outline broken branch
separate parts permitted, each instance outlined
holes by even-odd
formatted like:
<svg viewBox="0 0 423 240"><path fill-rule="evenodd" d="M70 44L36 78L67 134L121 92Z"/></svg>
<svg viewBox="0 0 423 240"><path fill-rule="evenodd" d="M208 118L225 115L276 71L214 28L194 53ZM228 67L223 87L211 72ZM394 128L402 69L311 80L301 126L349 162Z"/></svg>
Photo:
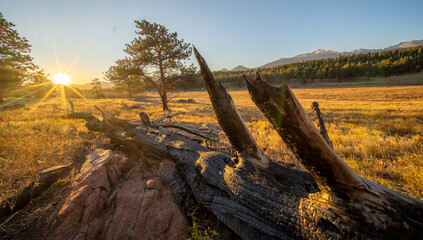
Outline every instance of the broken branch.
<svg viewBox="0 0 423 240"><path fill-rule="evenodd" d="M164 119L169 118L182 114L182 112L178 112L171 114L169 113L165 114L161 117L159 118L154 121L153 122L152 124L153 126L159 123L164 120Z"/></svg>
<svg viewBox="0 0 423 240"><path fill-rule="evenodd" d="M320 131L320 133L328 145L333 149L333 144L330 139L327 132L324 121L323 120L322 114L319 108L319 104L317 102L313 102L312 104L312 108L314 112L314 114L318 122L318 126Z"/></svg>

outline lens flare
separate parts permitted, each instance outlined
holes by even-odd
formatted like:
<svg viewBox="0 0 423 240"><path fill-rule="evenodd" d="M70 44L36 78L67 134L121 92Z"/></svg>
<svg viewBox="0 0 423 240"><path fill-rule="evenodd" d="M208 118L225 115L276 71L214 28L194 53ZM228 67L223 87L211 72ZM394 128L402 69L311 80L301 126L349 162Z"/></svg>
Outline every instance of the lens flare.
<svg viewBox="0 0 423 240"><path fill-rule="evenodd" d="M59 73L61 74L56 74L56 75L52 77L52 82L56 84L65 85L69 85L71 82L70 77L64 74Z"/></svg>

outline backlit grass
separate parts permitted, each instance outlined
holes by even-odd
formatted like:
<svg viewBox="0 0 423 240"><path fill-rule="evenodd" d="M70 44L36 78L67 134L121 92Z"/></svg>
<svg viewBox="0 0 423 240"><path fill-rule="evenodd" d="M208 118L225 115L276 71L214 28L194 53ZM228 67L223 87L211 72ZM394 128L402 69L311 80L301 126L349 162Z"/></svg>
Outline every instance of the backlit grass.
<svg viewBox="0 0 423 240"><path fill-rule="evenodd" d="M412 87L380 87L358 88L310 89L295 89L294 92L307 112L312 116L310 106L313 100L319 102L329 134L336 152L360 175L385 186L418 198L423 198L423 113L423 86ZM58 118L64 113L52 107L63 105L57 100L52 99L39 105L35 110L29 108L0 112L0 189L2 189L0 200L12 195L21 189L36 176L37 171L49 167L75 161L85 154L108 140L101 134L89 132L84 126L85 122L81 120L65 120ZM247 91L230 92L244 120L258 143L267 154L276 160L284 161L301 168L292 154L283 143L277 134L252 102ZM137 120L140 111L145 111L154 119L163 114L159 99L153 92L143 97L142 101L123 99L84 100L82 99L74 100L76 111L89 111L99 116L101 115L92 107L96 104L106 111L124 119ZM197 103L169 103L173 111L181 111L185 114L174 117L173 120L195 123L217 122L207 94L203 92L174 93L174 100L193 98ZM222 134L221 145L228 146L228 142ZM26 104L30 107L35 104Z"/></svg>

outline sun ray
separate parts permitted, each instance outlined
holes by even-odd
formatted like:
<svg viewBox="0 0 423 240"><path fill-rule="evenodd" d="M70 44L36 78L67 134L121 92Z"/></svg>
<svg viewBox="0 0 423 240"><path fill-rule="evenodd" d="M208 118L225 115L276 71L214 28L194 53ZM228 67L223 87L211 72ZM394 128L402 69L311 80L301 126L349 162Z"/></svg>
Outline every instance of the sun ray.
<svg viewBox="0 0 423 240"><path fill-rule="evenodd" d="M48 71L46 72L54 72L54 71L53 69L48 66L50 65L47 65L40 61L39 60L37 64L44 70L44 69Z"/></svg>
<svg viewBox="0 0 423 240"><path fill-rule="evenodd" d="M35 110L48 96L56 89L57 85L54 85L43 97L39 102L34 105L32 110Z"/></svg>
<svg viewBox="0 0 423 240"><path fill-rule="evenodd" d="M60 94L62 102L62 107L66 115L66 95L64 85L60 85Z"/></svg>
<svg viewBox="0 0 423 240"><path fill-rule="evenodd" d="M32 95L37 94L44 89L38 88L32 91L34 92L28 93L28 92L21 95L20 96L8 101L8 102L3 104L3 106L8 106L14 104L16 102L22 101L23 99L23 102L28 102L29 100L28 96L29 97L34 96ZM31 88L25 88L28 90L33 89ZM24 87L23 89L25 89Z"/></svg>
<svg viewBox="0 0 423 240"><path fill-rule="evenodd" d="M79 53L70 64L67 68L67 71L66 69L65 74L67 74L71 71L74 66L78 61L82 55L82 53Z"/></svg>
<svg viewBox="0 0 423 240"><path fill-rule="evenodd" d="M38 83L40 84L28 85L21 88L23 89L30 89L40 87L48 84L52 84L52 82L50 81L45 81L47 82Z"/></svg>
<svg viewBox="0 0 423 240"><path fill-rule="evenodd" d="M28 71L20 69L7 67L4 66L0 66L0 69L2 69L10 71L18 72L28 74L28 72ZM42 77L46 77L46 75L34 72L30 72L32 73L29 73L30 74Z"/></svg>
<svg viewBox="0 0 423 240"><path fill-rule="evenodd" d="M27 94L23 94L25 95L20 96L20 98L16 98L11 100L8 100L6 103L0 104L2 106L9 106L15 103L16 102L20 101L22 99L19 99L27 96Z"/></svg>
<svg viewBox="0 0 423 240"><path fill-rule="evenodd" d="M85 100L86 100L88 99L84 97L81 93L71 86L66 86L69 88L79 96Z"/></svg>
<svg viewBox="0 0 423 240"><path fill-rule="evenodd" d="M25 100L27 103L29 98L26 97L30 97L30 98L37 94L44 89L40 88L40 87L51 84L53 83L50 81L40 83L31 85L27 85L20 88L19 91L26 91L26 92L19 96L11 100L10 100L3 104L4 106L8 106L20 101ZM8 94L12 93L17 90L10 90L5 93Z"/></svg>
<svg viewBox="0 0 423 240"><path fill-rule="evenodd" d="M56 65L60 73L61 71L62 73L61 69L61 65L60 65L58 56L56 46L54 39L52 39L53 44L52 45L53 50L56 62Z"/></svg>

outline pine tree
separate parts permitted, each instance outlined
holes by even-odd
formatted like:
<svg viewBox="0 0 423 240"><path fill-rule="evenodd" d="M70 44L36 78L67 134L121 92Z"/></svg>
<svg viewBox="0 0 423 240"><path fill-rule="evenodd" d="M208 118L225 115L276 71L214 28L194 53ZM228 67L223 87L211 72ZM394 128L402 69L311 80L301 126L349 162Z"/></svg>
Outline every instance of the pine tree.
<svg viewBox="0 0 423 240"><path fill-rule="evenodd" d="M140 89L141 84L141 80L139 76L140 74L140 70L135 64L133 60L129 58L124 58L126 59L117 60L115 65L110 67L108 71L105 74L105 79L115 84L116 86L125 88L127 90L129 98L132 98L132 93Z"/></svg>
<svg viewBox="0 0 423 240"><path fill-rule="evenodd" d="M103 96L102 92L100 91L102 91L102 87L99 79L98 78L94 78L91 83L93 85L92 90L93 91L96 98L99 98Z"/></svg>
<svg viewBox="0 0 423 240"><path fill-rule="evenodd" d="M139 70L137 73L144 81L154 86L162 99L163 110L169 110L168 103L168 95L169 87L176 81L182 79L186 79L194 77L195 69L193 65L186 67L182 62L188 59L191 53L191 49L190 45L179 39L176 32L170 33L168 29L161 25L143 20L141 21L135 21L136 27L140 30L136 32L139 36L132 41L131 44L127 44L125 52L129 54L136 64Z"/></svg>
<svg viewBox="0 0 423 240"><path fill-rule="evenodd" d="M25 82L38 81L41 79L36 75L42 75L38 69L33 63L30 55L30 51L31 46L25 38L20 36L16 30L14 29L15 25L5 19L0 12L0 103L3 102L2 98L5 90L13 89L20 86Z"/></svg>

